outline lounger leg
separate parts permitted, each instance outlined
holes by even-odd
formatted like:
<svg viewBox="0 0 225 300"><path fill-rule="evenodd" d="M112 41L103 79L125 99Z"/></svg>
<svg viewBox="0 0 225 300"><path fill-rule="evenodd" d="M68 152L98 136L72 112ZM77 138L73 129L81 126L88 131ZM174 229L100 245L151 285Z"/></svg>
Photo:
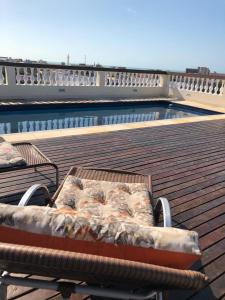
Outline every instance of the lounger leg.
<svg viewBox="0 0 225 300"><path fill-rule="evenodd" d="M57 165L53 163L51 163L51 166L55 169L56 175L56 188L58 188L59 182L59 170Z"/></svg>
<svg viewBox="0 0 225 300"><path fill-rule="evenodd" d="M7 289L8 285L5 284L0 281L0 299L3 300L7 300ZM5 276L8 275L8 272L5 271L1 273L0 271L0 279Z"/></svg>
<svg viewBox="0 0 225 300"><path fill-rule="evenodd" d="M59 172L57 167L55 168L56 172L56 188L58 188L59 184Z"/></svg>
<svg viewBox="0 0 225 300"><path fill-rule="evenodd" d="M8 272L4 271L2 272L0 272L0 299L3 300L7 300L7 289L8 285L3 283L1 280L4 276L8 275Z"/></svg>
<svg viewBox="0 0 225 300"><path fill-rule="evenodd" d="M7 300L7 285L4 284L0 282L0 299L3 300ZM1 277L1 273L0 275Z"/></svg>
<svg viewBox="0 0 225 300"><path fill-rule="evenodd" d="M59 171L57 165L56 165L52 163L50 165L54 168L56 173L56 178L55 176L56 180L56 188L58 188L59 182ZM36 166L34 166L34 171L37 172L38 171L38 167Z"/></svg>
<svg viewBox="0 0 225 300"><path fill-rule="evenodd" d="M59 170L57 165L53 163L49 164L55 169L56 175L56 188L58 188L59 184Z"/></svg>
<svg viewBox="0 0 225 300"><path fill-rule="evenodd" d="M7 286L3 284L0 284L0 299L3 300L7 300Z"/></svg>

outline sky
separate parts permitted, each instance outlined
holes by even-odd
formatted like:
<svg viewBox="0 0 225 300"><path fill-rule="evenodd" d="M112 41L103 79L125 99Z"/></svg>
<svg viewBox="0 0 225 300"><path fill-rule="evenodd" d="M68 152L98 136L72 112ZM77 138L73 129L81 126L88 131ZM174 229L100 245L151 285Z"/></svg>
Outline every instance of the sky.
<svg viewBox="0 0 225 300"><path fill-rule="evenodd" d="M87 64L99 63L103 65L183 71L187 67L208 66L213 71L225 73L225 0L37 0L0 0L0 56L37 60L41 59L53 62L66 62L66 57L69 52L71 63L84 63L85 55Z"/></svg>

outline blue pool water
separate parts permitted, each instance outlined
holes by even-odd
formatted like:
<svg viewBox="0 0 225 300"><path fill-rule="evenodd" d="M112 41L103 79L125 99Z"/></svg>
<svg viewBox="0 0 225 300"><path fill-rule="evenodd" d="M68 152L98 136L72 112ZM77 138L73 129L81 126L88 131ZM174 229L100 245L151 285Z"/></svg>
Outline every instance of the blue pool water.
<svg viewBox="0 0 225 300"><path fill-rule="evenodd" d="M88 104L64 106L50 106L50 105L43 107L14 107L9 110L0 111L0 134L22 132L40 131L66 128L70 128L106 125L124 123L138 122L158 120L200 116L216 114L215 112L190 107L183 105L162 101L144 103L104 104L98 105L94 104L90 105Z"/></svg>

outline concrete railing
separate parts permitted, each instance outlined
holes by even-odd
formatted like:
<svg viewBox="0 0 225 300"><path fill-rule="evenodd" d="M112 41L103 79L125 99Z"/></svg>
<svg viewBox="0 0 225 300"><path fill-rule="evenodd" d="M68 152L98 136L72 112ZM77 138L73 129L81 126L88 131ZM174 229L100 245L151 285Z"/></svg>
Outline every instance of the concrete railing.
<svg viewBox="0 0 225 300"><path fill-rule="evenodd" d="M176 74L170 76L169 87L173 89L176 89L190 91L208 94L217 95L223 95L224 91L225 81L225 79L219 79L215 77L201 77L201 75L195 76L180 74L176 75Z"/></svg>
<svg viewBox="0 0 225 300"><path fill-rule="evenodd" d="M89 97L89 98L127 97L136 98L141 97L164 96L168 95L167 73L159 70L140 70L116 68L102 68L83 66L42 65L38 64L8 63L0 63L0 99L53 99L84 98Z"/></svg>
<svg viewBox="0 0 225 300"><path fill-rule="evenodd" d="M113 68L86 66L72 66L41 64L33 64L0 62L0 99L9 100L19 99L30 100L66 99L99 98L129 98L174 97L178 99L195 101L203 103L217 105L225 107L225 76L216 74L210 75L190 74L182 73L168 72L157 70L146 70L119 68Z"/></svg>
<svg viewBox="0 0 225 300"><path fill-rule="evenodd" d="M177 73L170 73L169 79L169 96L175 97L179 99L185 100L189 100L207 104L210 104L225 107L225 75L214 74L208 75L195 74Z"/></svg>

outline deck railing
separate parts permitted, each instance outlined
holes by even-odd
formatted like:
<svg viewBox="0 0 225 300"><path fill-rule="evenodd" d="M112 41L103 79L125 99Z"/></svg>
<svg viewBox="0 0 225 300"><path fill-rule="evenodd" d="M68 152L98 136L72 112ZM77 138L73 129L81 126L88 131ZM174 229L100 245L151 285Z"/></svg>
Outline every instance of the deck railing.
<svg viewBox="0 0 225 300"><path fill-rule="evenodd" d="M218 95L222 95L224 91L225 82L225 78L218 78L210 76L193 75L185 74L171 74L170 77L169 85L171 88L175 88L181 90L191 91L196 92L208 94Z"/></svg>
<svg viewBox="0 0 225 300"><path fill-rule="evenodd" d="M164 75L168 73L158 70L144 70L120 68L108 68L89 66L73 66L57 65L16 63L0 62L0 85L8 84L7 80L9 71L11 71L10 75L14 77L16 85L37 85L60 86L97 86L101 85L108 86L120 86L127 87L131 86L138 87L151 87L160 86L160 75ZM96 77L101 77L101 81L98 80L100 79Z"/></svg>
<svg viewBox="0 0 225 300"><path fill-rule="evenodd" d="M58 86L96 86L96 71L92 70L84 71L86 70L66 70L58 69L27 67L15 67L16 85L25 85Z"/></svg>
<svg viewBox="0 0 225 300"><path fill-rule="evenodd" d="M82 97L121 97L164 96L168 93L165 88L165 76L167 76L167 72L156 70L146 70L106 67L83 66L67 65L39 64L0 62L0 99L34 99L39 98L44 99L55 98L53 99L61 98L59 99Z"/></svg>
<svg viewBox="0 0 225 300"><path fill-rule="evenodd" d="M203 104L220 106L221 107L225 107L225 75L221 74L212 74L206 75L200 74L196 74L180 73L170 72L168 75L169 95L178 99L187 100L198 102Z"/></svg>
<svg viewBox="0 0 225 300"><path fill-rule="evenodd" d="M105 86L109 86L130 87L130 86L135 87L153 87L160 86L160 75L158 74L137 73L133 72L105 72L104 76Z"/></svg>
<svg viewBox="0 0 225 300"><path fill-rule="evenodd" d="M35 64L3 62L0 61L0 100L5 99L11 100L22 99L42 100L53 99L59 99L106 98L137 98L166 97L170 96L186 100L198 100L202 102L212 103L221 105L225 107L225 76L215 74L207 75L167 72L159 70L146 70L108 67L102 67L71 65Z"/></svg>
<svg viewBox="0 0 225 300"><path fill-rule="evenodd" d="M97 86L97 71L93 70L64 70L60 69L40 68L17 67L15 69L16 85L36 85L59 86ZM160 74L153 74L130 72L110 72L108 71L101 75L105 78L103 78L104 86L123 87L153 87L160 86ZM5 78L3 77L1 82L6 82Z"/></svg>

